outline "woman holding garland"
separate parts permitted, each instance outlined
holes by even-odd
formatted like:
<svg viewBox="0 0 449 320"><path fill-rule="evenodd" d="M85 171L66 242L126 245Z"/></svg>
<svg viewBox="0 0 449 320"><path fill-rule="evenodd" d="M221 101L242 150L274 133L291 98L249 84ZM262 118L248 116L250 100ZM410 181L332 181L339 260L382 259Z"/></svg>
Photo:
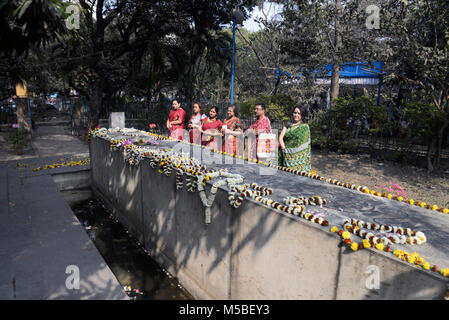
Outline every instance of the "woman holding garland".
<svg viewBox="0 0 449 320"><path fill-rule="evenodd" d="M222 133L224 134L223 148L225 152L236 155L240 155L241 154L239 146L239 136L242 136L243 132L243 126L240 120L237 116L238 114L237 107L234 103L228 107L227 112L227 118L222 129Z"/></svg>
<svg viewBox="0 0 449 320"><path fill-rule="evenodd" d="M190 144L191 143L200 144L201 142L201 131L200 133L199 129L201 126L202 121L208 117L203 113L203 109L201 103L197 102L196 101L193 105L193 113L189 121L188 127L190 128L189 133Z"/></svg>
<svg viewBox="0 0 449 320"><path fill-rule="evenodd" d="M209 110L209 117L204 120L201 127L200 126L200 131L202 135L201 144L210 148L215 151L221 150L221 131L223 124L217 117L219 112L218 107L214 106Z"/></svg>

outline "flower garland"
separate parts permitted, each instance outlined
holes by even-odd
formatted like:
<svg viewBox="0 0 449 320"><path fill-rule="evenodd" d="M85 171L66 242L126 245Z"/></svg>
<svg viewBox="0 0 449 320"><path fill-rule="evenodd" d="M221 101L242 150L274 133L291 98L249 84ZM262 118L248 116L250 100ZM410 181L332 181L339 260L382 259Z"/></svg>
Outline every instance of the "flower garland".
<svg viewBox="0 0 449 320"><path fill-rule="evenodd" d="M360 237L367 240L371 243L376 244L383 243L384 245L397 244L424 244L427 240L423 232L395 226L374 224L375 223L367 223L361 220L351 219L346 219L344 222L343 229L347 230ZM377 237L371 232L361 229L366 227L366 229L390 233L395 233L398 235L391 235L388 237L385 236L381 237Z"/></svg>
<svg viewBox="0 0 449 320"><path fill-rule="evenodd" d="M87 158L83 160L73 161L68 161L70 162L65 161L58 163L54 163L50 165L46 165L43 167L39 167L41 166L32 169L33 172L44 170L57 168L66 167L70 167L77 166L86 165L90 164L90 160L91 159Z"/></svg>
<svg viewBox="0 0 449 320"><path fill-rule="evenodd" d="M288 197L284 199L284 203L291 205L295 204L298 205L324 205L328 202L327 201L319 196L316 196L308 198L302 197L297 198L288 196L290 197Z"/></svg>
<svg viewBox="0 0 449 320"><path fill-rule="evenodd" d="M355 219L345 219L343 229L333 226L330 228L330 232L338 233L342 240L351 250L356 251L361 249L374 248L378 250L392 253L394 256L403 261L423 269L438 272L445 277L449 277L449 268L438 269L437 265L432 265L426 261L424 257L415 252L410 254L406 251L400 249L392 251L391 244L402 244L417 245L425 243L427 241L424 233L408 228L370 223ZM388 237L378 237L374 234L361 228L383 232L396 233L400 236L392 235ZM362 243L357 243L350 238L352 233L362 238ZM449 291L445 298L449 298Z"/></svg>
<svg viewBox="0 0 449 320"><path fill-rule="evenodd" d="M314 172L306 172L272 164L265 161L254 159L249 158L231 153L223 151L214 150L214 152L240 159L242 159L245 161L252 162L267 166L275 168L279 170L299 175L313 179L318 180L339 186L347 188L368 194L379 197L383 197L412 205L420 206L420 207L445 214L449 214L449 208L440 207L436 204L432 205L425 202L406 198L388 193L385 192L381 193L374 190L371 190L367 187L343 182L338 180L339 179L327 178L327 179L319 175ZM182 142L204 148L206 147L200 145L184 141Z"/></svg>
<svg viewBox="0 0 449 320"><path fill-rule="evenodd" d="M302 205L289 200L297 198L288 198L284 199L284 205L278 202L263 196L272 194L272 189L260 186L255 183L250 185L246 184L247 185L234 186L234 188L230 189L228 198L231 205L235 208L239 208L245 197L249 197L254 200L283 212L295 215L323 226L328 226L328 221L319 216L308 213L305 212L305 205L316 205L320 203L320 205L325 204L325 200L318 196L307 199L305 198L301 198L306 200Z"/></svg>
<svg viewBox="0 0 449 320"><path fill-rule="evenodd" d="M382 197L406 203L413 205L419 206L423 208L432 210L433 211L437 211L445 214L449 214L449 208L445 208L434 205L428 204L422 201L417 201L388 193L384 192L382 193L372 190L365 186L359 186L352 184L343 182L336 179L330 178L325 178L319 175L305 172L285 167L270 165L280 170L310 178L322 181L339 186L347 188L375 196Z"/></svg>
<svg viewBox="0 0 449 320"><path fill-rule="evenodd" d="M414 205L434 211L440 212L444 214L449 214L449 208L445 208L434 205L425 203L427 202L404 198L401 196L394 195L384 192L383 193L371 190L367 187L343 182L332 178L325 178L319 175L314 172L310 173L275 165L255 159L248 158L238 155L216 150L214 152L245 160L246 161L257 163L267 166L276 168L279 170L287 172L336 185L354 190L375 196L382 197ZM103 128L99 129L98 128L92 131L89 131L88 140L90 140L90 135L93 134L97 136L105 137L106 133L113 132L118 132L124 135L132 136L145 135L151 136L156 140L168 140L179 141L173 138L153 133L138 130L133 128L129 129L126 128L117 130L118 129L107 129ZM205 146L195 144L183 141L184 143L198 146L205 149Z"/></svg>

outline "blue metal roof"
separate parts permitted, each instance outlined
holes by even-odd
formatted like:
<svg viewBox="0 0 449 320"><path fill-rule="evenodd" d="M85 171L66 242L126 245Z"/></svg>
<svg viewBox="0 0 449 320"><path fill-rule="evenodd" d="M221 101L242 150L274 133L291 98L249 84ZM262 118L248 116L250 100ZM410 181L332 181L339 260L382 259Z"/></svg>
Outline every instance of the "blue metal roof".
<svg viewBox="0 0 449 320"><path fill-rule="evenodd" d="M350 62L342 64L340 70L340 77L349 78L380 78L380 76L384 74L383 69L384 62L379 61L375 61L370 63L366 62ZM313 69L312 73L317 74L317 78L324 78L332 76L332 64L324 65L322 69L314 70ZM281 73L279 69L276 69L276 77L281 76ZM291 74L285 71L282 74L282 75L286 75L291 77ZM302 75L300 72L296 78Z"/></svg>
<svg viewBox="0 0 449 320"><path fill-rule="evenodd" d="M383 73L383 62L375 61L370 64L367 62L359 62L345 63L341 65L340 73L340 77L361 78L376 78L380 77ZM332 76L332 64L327 64L329 65L325 65L323 69L328 71L327 75L323 75L328 77Z"/></svg>

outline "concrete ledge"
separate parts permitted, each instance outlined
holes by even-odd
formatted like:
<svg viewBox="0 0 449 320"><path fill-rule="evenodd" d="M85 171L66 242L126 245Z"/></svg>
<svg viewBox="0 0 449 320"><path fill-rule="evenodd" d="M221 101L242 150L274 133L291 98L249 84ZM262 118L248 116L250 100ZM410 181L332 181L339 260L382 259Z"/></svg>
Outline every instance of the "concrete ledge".
<svg viewBox="0 0 449 320"><path fill-rule="evenodd" d="M137 167L131 167L125 162L123 152L110 150L108 142L94 137L91 141L91 177L93 190L105 203L122 224L141 242L154 258L176 277L187 290L198 299L442 299L446 293L448 280L438 274L423 270L398 260L389 254L370 249L353 252L344 247L336 234L329 233L328 229L291 215L285 214L247 198L238 209L232 208L228 203L226 190L219 189L212 210L212 222L209 226L204 224L204 208L197 193L190 193L184 188L176 192L174 174L169 177L160 174L144 160ZM367 267L372 265L379 267L380 288L376 290L367 289Z"/></svg>
<svg viewBox="0 0 449 320"><path fill-rule="evenodd" d="M82 189L90 187L90 170L82 170L78 171L74 171L66 173L53 174L51 175L55 183L60 191L65 191L78 189Z"/></svg>
<svg viewBox="0 0 449 320"><path fill-rule="evenodd" d="M0 235L0 299L64 299L77 300L81 299L102 300L129 299L114 275L63 197L51 176L51 172L58 172L61 176L56 179L78 173L85 179L89 174L89 169L83 168L69 167L32 172L35 162L47 164L54 159L34 159L0 163ZM67 266L77 266L79 271L80 287L72 289L65 284L70 275L67 271ZM68 185L67 180L62 185Z"/></svg>

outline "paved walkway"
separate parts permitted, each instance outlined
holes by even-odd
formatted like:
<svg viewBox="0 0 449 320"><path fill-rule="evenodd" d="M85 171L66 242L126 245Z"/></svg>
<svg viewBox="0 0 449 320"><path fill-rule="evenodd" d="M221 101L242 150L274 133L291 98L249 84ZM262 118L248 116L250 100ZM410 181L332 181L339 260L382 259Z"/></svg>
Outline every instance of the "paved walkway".
<svg viewBox="0 0 449 320"><path fill-rule="evenodd" d="M122 288L58 189L52 178L53 173L71 173L82 170L90 170L90 165L77 166L35 171L31 169L64 160L77 160L89 155L87 144L71 136L64 125L41 126L35 132L32 142L33 151L20 160L2 161L0 167L0 299L129 299ZM76 285L76 276L79 270L79 289Z"/></svg>
<svg viewBox="0 0 449 320"><path fill-rule="evenodd" d="M88 145L76 137L72 136L70 133L69 123L61 124L53 125L50 121L49 123L41 123L33 133L33 138L31 143L33 148L39 157L44 157L64 155L75 155L88 156L89 152Z"/></svg>

